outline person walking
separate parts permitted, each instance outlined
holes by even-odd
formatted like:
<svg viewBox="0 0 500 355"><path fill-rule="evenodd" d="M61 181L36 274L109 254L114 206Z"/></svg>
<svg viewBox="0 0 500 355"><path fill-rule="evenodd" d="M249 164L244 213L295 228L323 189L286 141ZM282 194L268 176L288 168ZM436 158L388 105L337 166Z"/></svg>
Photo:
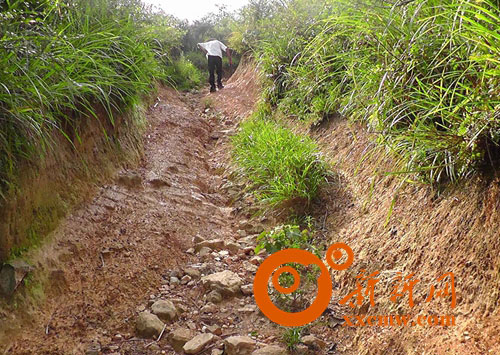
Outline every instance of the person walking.
<svg viewBox="0 0 500 355"><path fill-rule="evenodd" d="M206 54L208 61L209 78L210 88L210 92L216 92L215 79L215 70L217 73L217 86L220 90L224 87L222 83L222 56L224 52L228 57L230 66L232 65L232 61L231 52L229 48L221 42L215 39L213 39L207 42L197 44L200 49Z"/></svg>

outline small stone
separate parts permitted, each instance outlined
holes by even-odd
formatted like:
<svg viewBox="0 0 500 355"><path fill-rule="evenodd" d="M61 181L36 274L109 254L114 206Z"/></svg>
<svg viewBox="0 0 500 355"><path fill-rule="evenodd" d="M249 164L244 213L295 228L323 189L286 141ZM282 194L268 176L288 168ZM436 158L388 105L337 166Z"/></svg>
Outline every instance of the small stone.
<svg viewBox="0 0 500 355"><path fill-rule="evenodd" d="M253 285L251 284L247 284L249 285L245 285L241 286L241 290L244 295L249 296L253 294Z"/></svg>
<svg viewBox="0 0 500 355"><path fill-rule="evenodd" d="M161 350L160 346L156 343L154 343L150 345L149 349L153 351L159 351Z"/></svg>
<svg viewBox="0 0 500 355"><path fill-rule="evenodd" d="M253 305L248 305L242 308L238 309L238 312L245 314L250 314L256 312L257 308L257 306Z"/></svg>
<svg viewBox="0 0 500 355"><path fill-rule="evenodd" d="M312 335L303 336L301 342L311 347L315 348L324 349L322 348L326 347L326 343L322 340Z"/></svg>
<svg viewBox="0 0 500 355"><path fill-rule="evenodd" d="M233 296L240 293L240 288L242 284L242 279L238 275L231 271L227 270L206 276L201 279L202 283L205 288L218 291L224 296Z"/></svg>
<svg viewBox="0 0 500 355"><path fill-rule="evenodd" d="M201 249L206 247L211 249L212 250L222 250L224 247L224 241L220 239L215 239L211 240L205 240L196 244L195 245L195 251L200 251Z"/></svg>
<svg viewBox="0 0 500 355"><path fill-rule="evenodd" d="M152 309L152 313L158 316L162 321L167 323L172 321L176 319L177 317L177 311L176 307L172 301L168 300L159 300L154 303L151 308Z"/></svg>
<svg viewBox="0 0 500 355"><path fill-rule="evenodd" d="M247 261L244 261L243 266L246 271L252 273L256 273L258 269L259 268L255 265Z"/></svg>
<svg viewBox="0 0 500 355"><path fill-rule="evenodd" d="M191 281L187 283L187 286L192 287L196 285L196 282L195 281Z"/></svg>
<svg viewBox="0 0 500 355"><path fill-rule="evenodd" d="M254 350L256 346L256 342L249 337L245 336L232 336L224 340L225 352L228 355L247 355L251 354Z"/></svg>
<svg viewBox="0 0 500 355"><path fill-rule="evenodd" d="M194 331L190 329L184 328L178 328L168 334L167 339L168 343L173 347L176 352L180 352L182 351L184 346L189 340L193 338L194 334Z"/></svg>
<svg viewBox="0 0 500 355"><path fill-rule="evenodd" d="M194 244L198 244L204 241L205 241L205 239L198 235L197 234L194 238L193 236L193 242Z"/></svg>
<svg viewBox="0 0 500 355"><path fill-rule="evenodd" d="M228 256L229 256L229 251L225 250L223 250L218 253L220 257L225 258Z"/></svg>
<svg viewBox="0 0 500 355"><path fill-rule="evenodd" d="M217 307L216 305L212 303L208 303L199 310L203 313L216 313L218 308Z"/></svg>
<svg viewBox="0 0 500 355"><path fill-rule="evenodd" d="M206 296L207 301L216 304L222 302L223 297L222 296L219 291L213 290L208 294L207 293L207 298Z"/></svg>
<svg viewBox="0 0 500 355"><path fill-rule="evenodd" d="M245 238L247 236L247 232L245 230L241 229L239 230L237 230L237 234L239 238Z"/></svg>
<svg viewBox="0 0 500 355"><path fill-rule="evenodd" d="M244 254L250 255L254 254L254 248L252 247L247 247L243 249Z"/></svg>
<svg viewBox="0 0 500 355"><path fill-rule="evenodd" d="M176 285L180 284L180 280L176 277L170 277L170 284L172 285Z"/></svg>
<svg viewBox="0 0 500 355"><path fill-rule="evenodd" d="M240 244L233 242L229 242L224 246L233 254L237 254L242 248Z"/></svg>
<svg viewBox="0 0 500 355"><path fill-rule="evenodd" d="M222 328L219 326L215 324L213 325L211 325L207 326L207 330L213 334L218 336L222 335Z"/></svg>
<svg viewBox="0 0 500 355"><path fill-rule="evenodd" d="M286 355L289 353L285 349L279 346L273 345L271 345L257 350L252 353L252 355Z"/></svg>
<svg viewBox="0 0 500 355"><path fill-rule="evenodd" d="M171 270L170 275L170 277L174 277L179 279L182 278L183 274L179 269L173 269L175 270Z"/></svg>
<svg viewBox="0 0 500 355"><path fill-rule="evenodd" d="M251 263L258 266L259 265L263 262L264 259L263 258L258 256L255 256L250 259L250 263Z"/></svg>
<svg viewBox="0 0 500 355"><path fill-rule="evenodd" d="M181 284L185 285L186 284L192 280L192 278L188 275L184 275L186 276L182 277L181 282Z"/></svg>
<svg viewBox="0 0 500 355"><path fill-rule="evenodd" d="M101 351L101 347L99 343L95 342L94 342L90 344L85 351L85 355L99 355Z"/></svg>
<svg viewBox="0 0 500 355"><path fill-rule="evenodd" d="M209 255L211 253L211 249L207 247L204 247L200 249L198 253L199 253L200 257L203 257Z"/></svg>
<svg viewBox="0 0 500 355"><path fill-rule="evenodd" d="M223 355L223 350L219 349L213 349L211 353L211 355Z"/></svg>
<svg viewBox="0 0 500 355"><path fill-rule="evenodd" d="M214 341L215 337L213 334L209 333L204 333L196 336L184 344L183 349L186 354L197 354L201 352L209 345Z"/></svg>
<svg viewBox="0 0 500 355"><path fill-rule="evenodd" d="M195 254L195 249L193 248L188 248L190 249L186 250L186 253L191 255Z"/></svg>
<svg viewBox="0 0 500 355"><path fill-rule="evenodd" d="M313 355L313 353L309 350L308 346L303 344L300 344L296 346L295 351L297 354L306 355Z"/></svg>
<svg viewBox="0 0 500 355"><path fill-rule="evenodd" d="M190 276L192 279L196 279L201 277L201 272L199 270L192 268L186 268L184 271L186 275Z"/></svg>
<svg viewBox="0 0 500 355"><path fill-rule="evenodd" d="M151 313L147 312L143 312L139 314L136 323L136 329L137 333L140 337L147 338L157 338L162 331L164 327L164 323L155 315Z"/></svg>

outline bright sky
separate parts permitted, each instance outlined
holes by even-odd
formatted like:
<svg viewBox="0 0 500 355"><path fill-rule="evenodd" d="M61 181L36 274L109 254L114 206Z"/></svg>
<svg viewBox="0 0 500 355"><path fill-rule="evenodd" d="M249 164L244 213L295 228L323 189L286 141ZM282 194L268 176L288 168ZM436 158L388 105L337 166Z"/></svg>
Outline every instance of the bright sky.
<svg viewBox="0 0 500 355"><path fill-rule="evenodd" d="M211 12L217 12L217 8L216 5L226 5L229 11L238 9L247 4L249 0L141 0L147 4L151 4L162 8L166 13L171 14L181 19L187 19L190 21L196 20Z"/></svg>

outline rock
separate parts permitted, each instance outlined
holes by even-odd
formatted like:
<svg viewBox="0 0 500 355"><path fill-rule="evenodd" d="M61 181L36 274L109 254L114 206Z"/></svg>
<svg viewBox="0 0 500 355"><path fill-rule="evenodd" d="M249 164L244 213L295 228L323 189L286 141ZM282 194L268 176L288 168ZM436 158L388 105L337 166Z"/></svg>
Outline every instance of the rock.
<svg viewBox="0 0 500 355"><path fill-rule="evenodd" d="M245 230L241 229L239 230L237 230L237 234L239 238L243 238L247 237L247 232Z"/></svg>
<svg viewBox="0 0 500 355"><path fill-rule="evenodd" d="M201 277L201 272L199 270L192 268L186 268L184 271L186 275L190 276L192 279L196 279Z"/></svg>
<svg viewBox="0 0 500 355"><path fill-rule="evenodd" d="M176 277L170 277L170 283L171 285L175 285L180 284L180 280Z"/></svg>
<svg viewBox="0 0 500 355"><path fill-rule="evenodd" d="M285 349L279 346L273 345L271 345L257 350L252 353L252 355L286 355L289 353Z"/></svg>
<svg viewBox="0 0 500 355"><path fill-rule="evenodd" d="M189 275L185 275L181 280L181 284L185 285L185 284L189 283L192 279Z"/></svg>
<svg viewBox="0 0 500 355"><path fill-rule="evenodd" d="M307 345L301 344L300 344L295 347L295 351L297 354L306 355L313 355L313 352L311 352Z"/></svg>
<svg viewBox="0 0 500 355"><path fill-rule="evenodd" d="M176 277L174 278L181 279L183 275L183 274L179 269L175 269L170 272L170 277Z"/></svg>
<svg viewBox="0 0 500 355"><path fill-rule="evenodd" d="M256 310L257 312L257 306L253 305L248 305L242 308L238 309L238 312L246 314L250 314L255 312Z"/></svg>
<svg viewBox="0 0 500 355"><path fill-rule="evenodd" d="M241 249L242 248L240 244L233 242L228 242L227 244L226 242L225 248L228 250L233 254L238 254L238 253Z"/></svg>
<svg viewBox="0 0 500 355"><path fill-rule="evenodd" d="M85 355L99 355L101 351L101 345L97 342L92 342L87 348L85 351Z"/></svg>
<svg viewBox="0 0 500 355"><path fill-rule="evenodd" d="M200 243L204 241L205 241L205 239L198 235L197 234L194 238L193 236L193 243L196 244Z"/></svg>
<svg viewBox="0 0 500 355"><path fill-rule="evenodd" d="M167 323L172 321L176 319L177 317L177 311L176 307L172 301L168 300L159 300L154 303L151 308L153 314L157 316L163 321Z"/></svg>
<svg viewBox="0 0 500 355"><path fill-rule="evenodd" d="M206 296L207 301L215 304L222 302L223 297L222 297L221 293L215 290L212 290L208 295L207 293L207 298Z"/></svg>
<svg viewBox="0 0 500 355"><path fill-rule="evenodd" d="M171 183L164 179L160 177L153 173L149 173L147 178L147 182L152 186L155 188L167 187L171 186Z"/></svg>
<svg viewBox="0 0 500 355"><path fill-rule="evenodd" d="M198 253L199 253L200 257L203 257L209 255L211 253L211 249L207 247L204 247L200 249Z"/></svg>
<svg viewBox="0 0 500 355"><path fill-rule="evenodd" d="M190 249L186 250L186 253L191 255L195 254L195 249L193 248L188 248Z"/></svg>
<svg viewBox="0 0 500 355"><path fill-rule="evenodd" d="M203 333L205 334L200 334L196 336L184 344L183 349L186 354L197 354L201 352L209 345L215 340L215 336L213 334L209 333Z"/></svg>
<svg viewBox="0 0 500 355"><path fill-rule="evenodd" d="M252 339L248 337L244 336L232 336L224 340L225 352L228 355L248 355L252 353L256 346L256 342Z"/></svg>
<svg viewBox="0 0 500 355"><path fill-rule="evenodd" d="M215 324L213 325L211 325L207 326L207 330L213 334L218 336L222 335L222 328L219 326Z"/></svg>
<svg viewBox="0 0 500 355"><path fill-rule="evenodd" d="M215 304L211 303L208 303L199 310L203 313L216 313L218 309L218 308Z"/></svg>
<svg viewBox="0 0 500 355"><path fill-rule="evenodd" d="M251 284L247 284L249 285L245 285L241 286L241 290L244 295L249 296L253 294L253 285Z"/></svg>
<svg viewBox="0 0 500 355"><path fill-rule="evenodd" d="M322 348L326 347L326 343L322 340L312 335L309 335L302 337L301 341L302 343L308 345L306 346L312 347L318 349L324 349Z"/></svg>
<svg viewBox="0 0 500 355"><path fill-rule="evenodd" d="M220 292L224 296L234 296L240 293L240 288L242 284L242 279L238 275L231 271L227 270L220 272L216 273L206 276L201 279L203 286L207 289L215 290Z"/></svg>
<svg viewBox="0 0 500 355"><path fill-rule="evenodd" d="M189 340L193 338L195 332L192 330L185 328L178 328L168 334L167 339L168 343L173 347L176 352L182 352L184 346Z"/></svg>
<svg viewBox="0 0 500 355"><path fill-rule="evenodd" d="M148 312L143 312L139 314L136 323L136 329L137 333L140 337L147 338L157 338L163 330L164 324L157 316Z"/></svg>
<svg viewBox="0 0 500 355"><path fill-rule="evenodd" d="M211 355L223 355L223 350L217 349L213 349Z"/></svg>
<svg viewBox="0 0 500 355"><path fill-rule="evenodd" d="M252 273L256 273L258 269L259 268L255 265L247 261L244 261L243 266L246 271Z"/></svg>
<svg viewBox="0 0 500 355"><path fill-rule="evenodd" d="M243 249L244 254L250 255L254 254L255 248L251 247L247 247Z"/></svg>
<svg viewBox="0 0 500 355"><path fill-rule="evenodd" d="M258 266L259 265L265 260L263 258L258 256L255 256L250 259L250 263L251 263Z"/></svg>
<svg viewBox="0 0 500 355"><path fill-rule="evenodd" d="M195 251L199 251L203 248L209 248L212 250L222 250L224 247L224 241L220 239L215 239L211 240L205 240L196 244L194 248L195 248Z"/></svg>

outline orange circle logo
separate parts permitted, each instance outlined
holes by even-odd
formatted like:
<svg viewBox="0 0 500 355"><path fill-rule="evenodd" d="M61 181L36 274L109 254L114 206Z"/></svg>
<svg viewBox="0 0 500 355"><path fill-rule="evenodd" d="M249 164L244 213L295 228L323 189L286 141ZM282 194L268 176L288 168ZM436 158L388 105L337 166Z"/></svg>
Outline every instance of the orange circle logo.
<svg viewBox="0 0 500 355"><path fill-rule="evenodd" d="M323 262L313 254L307 251L298 249L286 249L273 254L262 263L257 271L254 281L254 294L256 302L260 309L271 321L284 326L295 327L305 325L317 319L326 309L330 301L332 293L332 283L327 269ZM283 311L274 305L269 295L268 288L269 280L272 274L272 284L278 292L286 294L293 292L300 286L300 276L296 270L289 266L277 267L288 263L297 263L305 266L312 264L317 265L320 269L321 273L317 280L318 284L318 289L316 298L309 308L300 312L291 313ZM287 288L283 287L279 284L279 276L286 272L292 274L294 281L293 285Z"/></svg>
<svg viewBox="0 0 500 355"><path fill-rule="evenodd" d="M351 248L347 244L343 243L336 243L331 245L327 251L325 256L326 260L330 267L338 271L344 270L350 267L354 260L354 254ZM342 258L343 254L339 249L343 249L347 254L347 261L341 264L337 264L333 259L338 260Z"/></svg>

